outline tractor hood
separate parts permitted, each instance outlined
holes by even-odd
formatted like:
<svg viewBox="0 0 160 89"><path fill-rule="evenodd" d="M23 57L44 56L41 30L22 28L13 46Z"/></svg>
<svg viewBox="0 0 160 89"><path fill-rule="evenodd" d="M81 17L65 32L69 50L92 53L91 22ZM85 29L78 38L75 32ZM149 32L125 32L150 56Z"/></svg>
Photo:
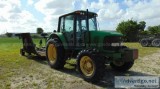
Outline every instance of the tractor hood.
<svg viewBox="0 0 160 89"><path fill-rule="evenodd" d="M90 31L91 36L98 36L102 37L109 36L124 36L122 34L117 32L111 31Z"/></svg>
<svg viewBox="0 0 160 89"><path fill-rule="evenodd" d="M95 45L97 45L92 47L97 47L102 50L103 50L103 46L102 46L104 43L104 39L105 41L106 37L112 37L110 38L115 37L119 37L123 36L123 35L117 32L105 31L90 31L90 43ZM88 40L87 38L86 40Z"/></svg>

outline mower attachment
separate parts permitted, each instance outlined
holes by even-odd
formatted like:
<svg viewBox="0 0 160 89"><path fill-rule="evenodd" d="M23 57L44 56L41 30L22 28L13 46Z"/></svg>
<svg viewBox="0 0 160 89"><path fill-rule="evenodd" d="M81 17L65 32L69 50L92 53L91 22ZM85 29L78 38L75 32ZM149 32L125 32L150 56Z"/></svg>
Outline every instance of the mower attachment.
<svg viewBox="0 0 160 89"><path fill-rule="evenodd" d="M29 55L34 54L39 56L39 55L36 50L36 45L34 44L32 39L30 33L19 33L21 34L16 34L17 37L18 35L20 39L22 39L23 44L23 48L20 49L21 56L22 54L24 57L25 53L25 52L29 54Z"/></svg>

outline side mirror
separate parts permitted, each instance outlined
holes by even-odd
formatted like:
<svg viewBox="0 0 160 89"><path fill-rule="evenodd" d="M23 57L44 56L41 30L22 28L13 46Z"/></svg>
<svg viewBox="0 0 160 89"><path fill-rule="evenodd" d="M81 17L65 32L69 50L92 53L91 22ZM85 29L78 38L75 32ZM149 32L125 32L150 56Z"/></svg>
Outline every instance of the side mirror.
<svg viewBox="0 0 160 89"><path fill-rule="evenodd" d="M56 32L56 30L52 31L55 32Z"/></svg>

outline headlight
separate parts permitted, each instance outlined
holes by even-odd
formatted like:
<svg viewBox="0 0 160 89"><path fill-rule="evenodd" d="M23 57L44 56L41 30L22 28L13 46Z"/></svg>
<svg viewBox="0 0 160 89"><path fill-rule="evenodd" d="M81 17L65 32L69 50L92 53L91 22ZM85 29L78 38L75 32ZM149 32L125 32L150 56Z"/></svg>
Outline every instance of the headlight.
<svg viewBox="0 0 160 89"><path fill-rule="evenodd" d="M119 36L115 36L111 37L105 37L104 42L104 46L103 46L105 50L114 50L119 47L123 45L121 39L121 37Z"/></svg>

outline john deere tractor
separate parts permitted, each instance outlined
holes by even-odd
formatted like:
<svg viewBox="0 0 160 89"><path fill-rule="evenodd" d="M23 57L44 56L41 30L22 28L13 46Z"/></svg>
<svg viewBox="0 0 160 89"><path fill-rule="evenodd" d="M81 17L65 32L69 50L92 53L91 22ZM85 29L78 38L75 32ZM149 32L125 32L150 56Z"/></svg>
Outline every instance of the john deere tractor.
<svg viewBox="0 0 160 89"><path fill-rule="evenodd" d="M20 51L21 55L25 55L25 53L31 54L35 54L39 56L46 56L49 65L53 68L58 69L62 69L64 66L66 60L69 59L76 59L77 61L77 65L76 65L79 72L86 81L95 82L97 82L102 79L105 74L105 70L106 64L109 64L114 70L121 71L126 71L130 69L133 65L136 58L137 60L138 56L138 50L136 49L131 49L127 47L122 45L122 40L121 38L123 35L119 33L115 32L99 31L97 25L97 21L96 17L98 16L97 14L92 12L84 11L78 10L80 11L75 11L71 13L63 15L59 17L58 25L58 29L48 36L46 35L48 34L42 34L43 39L44 38L48 38L46 40L46 47L42 47L38 48L33 42L31 37L29 33L25 33L19 34L18 35L21 39L22 37L23 47ZM40 43L42 43L41 40Z"/></svg>
<svg viewBox="0 0 160 89"><path fill-rule="evenodd" d="M138 56L138 50L136 49L131 49L127 47L122 45L122 39L121 41L122 34L115 32L99 31L97 25L97 21L96 17L98 16L97 14L92 12L84 11L78 10L80 11L75 11L71 13L66 14L59 17L58 25L58 29L51 34L47 40L46 49L46 57L48 61L48 63L51 67L56 69L60 69L64 67L65 61L66 59L73 58L77 60L77 68L79 72L86 81L96 82L103 78L105 74L105 65L108 63L114 70L121 71L126 71L130 69L133 65L136 58L137 60Z"/></svg>

